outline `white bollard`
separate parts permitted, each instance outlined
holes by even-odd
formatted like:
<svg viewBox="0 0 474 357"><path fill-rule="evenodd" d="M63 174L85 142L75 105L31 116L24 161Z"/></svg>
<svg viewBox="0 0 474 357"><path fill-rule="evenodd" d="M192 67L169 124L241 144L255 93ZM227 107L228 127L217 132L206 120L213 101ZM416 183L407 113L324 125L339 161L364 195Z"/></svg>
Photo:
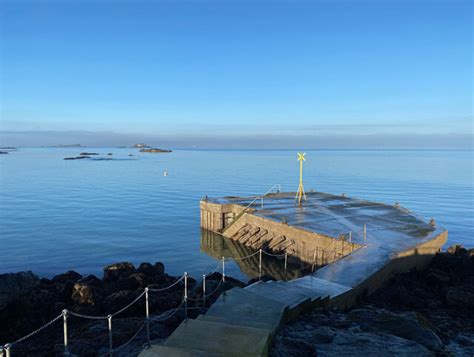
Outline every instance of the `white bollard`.
<svg viewBox="0 0 474 357"><path fill-rule="evenodd" d="M261 280L262 272L262 249L260 249L259 252L259 280Z"/></svg>
<svg viewBox="0 0 474 357"><path fill-rule="evenodd" d="M6 343L4 347L5 351L6 357L11 357L11 344L7 343L7 345Z"/></svg>
<svg viewBox="0 0 474 357"><path fill-rule="evenodd" d="M225 258L223 255L222 260L222 281L225 282Z"/></svg>
<svg viewBox="0 0 474 357"><path fill-rule="evenodd" d="M150 333L149 314L149 289L147 286L145 289L145 305L146 319L147 337L147 346L149 349L150 345Z"/></svg>
<svg viewBox="0 0 474 357"><path fill-rule="evenodd" d="M108 321L108 325L109 341L109 355L112 356L113 354L113 344L112 327L112 315L108 315L107 317Z"/></svg>
<svg viewBox="0 0 474 357"><path fill-rule="evenodd" d="M188 306L187 305L187 297L188 299L187 292L187 272L185 272L184 275L184 286L185 284L184 291L184 295L185 313L185 318L187 321L188 316L187 315Z"/></svg>
<svg viewBox="0 0 474 357"><path fill-rule="evenodd" d="M206 276L207 275L203 274L203 284L202 288L203 292L203 304L205 307L206 301Z"/></svg>
<svg viewBox="0 0 474 357"><path fill-rule="evenodd" d="M286 273L287 270L287 252L285 252L284 269Z"/></svg>
<svg viewBox="0 0 474 357"><path fill-rule="evenodd" d="M63 319L63 327L64 345L64 355L67 356L69 355L68 346L68 327L67 323L68 311L69 310L65 309L62 311Z"/></svg>

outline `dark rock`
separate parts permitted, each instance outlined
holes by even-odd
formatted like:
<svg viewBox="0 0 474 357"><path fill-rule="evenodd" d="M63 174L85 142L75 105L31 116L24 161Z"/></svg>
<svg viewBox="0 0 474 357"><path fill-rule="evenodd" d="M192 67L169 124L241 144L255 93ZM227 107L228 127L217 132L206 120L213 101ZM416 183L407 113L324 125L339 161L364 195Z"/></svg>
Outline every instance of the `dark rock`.
<svg viewBox="0 0 474 357"><path fill-rule="evenodd" d="M421 326L414 313L398 314L381 309L357 309L352 311L348 314L349 320L357 322L363 331L388 333L405 339L415 341L431 350L436 350L441 349L443 345L439 337L432 331Z"/></svg>
<svg viewBox="0 0 474 357"><path fill-rule="evenodd" d="M316 344L316 351L318 356L358 356L410 356L425 357L434 355L423 346L414 341L407 340L396 336L380 333L371 333L367 332L361 333L354 333L339 331L334 338L331 343Z"/></svg>
<svg viewBox="0 0 474 357"><path fill-rule="evenodd" d="M106 154L110 156L114 154L112 153L108 153L109 154Z"/></svg>
<svg viewBox="0 0 474 357"><path fill-rule="evenodd" d="M117 263L109 265L104 268L104 276L103 278L104 282L114 282L120 279L127 277L135 272L135 268L132 263L126 262L120 262L122 263Z"/></svg>
<svg viewBox="0 0 474 357"><path fill-rule="evenodd" d="M101 287L102 285L102 280L101 280L94 275L87 275L78 281L78 282L92 286Z"/></svg>
<svg viewBox="0 0 474 357"><path fill-rule="evenodd" d="M139 273L141 273L148 276L152 276L156 275L163 274L164 266L163 268L161 272L162 273L158 273L158 269L155 268L152 264L148 263L141 263L139 267L138 267L136 271Z"/></svg>
<svg viewBox="0 0 474 357"><path fill-rule="evenodd" d="M82 275L72 270L65 273L54 276L51 280L52 282L57 283L65 283L69 281L70 282L76 282L83 277L82 276Z"/></svg>
<svg viewBox="0 0 474 357"><path fill-rule="evenodd" d="M298 357L303 356L317 356L316 350L314 345L302 339L278 336L275 341L275 348L272 352L273 356L283 357L290 356Z"/></svg>
<svg viewBox="0 0 474 357"><path fill-rule="evenodd" d="M0 151L0 154L9 154L9 152L7 151Z"/></svg>
<svg viewBox="0 0 474 357"><path fill-rule="evenodd" d="M168 153L172 152L172 150L168 150L155 148L151 148L149 149L141 149L140 152L155 153Z"/></svg>
<svg viewBox="0 0 474 357"><path fill-rule="evenodd" d="M107 310L107 313L113 313L121 309L133 301L141 292L128 290L122 290L124 291L119 291L112 294L106 297L103 302L103 306L105 306ZM127 314L133 313L135 311L139 308L139 304L134 304L131 308L127 310Z"/></svg>
<svg viewBox="0 0 474 357"><path fill-rule="evenodd" d="M86 156L99 155L98 153L92 152L82 152L78 155L82 156Z"/></svg>
<svg viewBox="0 0 474 357"><path fill-rule="evenodd" d="M96 286L90 285L83 283L75 283L72 289L72 294L71 298L74 303L82 305L86 305L95 306L101 303L102 295L102 291Z"/></svg>
<svg viewBox="0 0 474 357"><path fill-rule="evenodd" d="M464 308L474 308L474 294L461 288L452 288L447 291L445 299L446 299L446 303L450 306Z"/></svg>
<svg viewBox="0 0 474 357"><path fill-rule="evenodd" d="M34 274L30 271L23 271L25 272L12 273L0 274L0 310L6 307L7 304L19 296L26 293L33 288L38 285L40 281L39 277Z"/></svg>
<svg viewBox="0 0 474 357"><path fill-rule="evenodd" d="M165 270L164 264L161 262L156 262L154 265L154 266L156 273L156 274L160 275L164 274Z"/></svg>

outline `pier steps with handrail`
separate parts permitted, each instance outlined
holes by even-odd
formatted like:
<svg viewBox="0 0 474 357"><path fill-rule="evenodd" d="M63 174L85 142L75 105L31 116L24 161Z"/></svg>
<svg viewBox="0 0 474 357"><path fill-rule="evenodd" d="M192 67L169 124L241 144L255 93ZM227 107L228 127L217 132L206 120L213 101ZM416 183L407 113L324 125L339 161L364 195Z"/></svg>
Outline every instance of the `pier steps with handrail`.
<svg viewBox="0 0 474 357"><path fill-rule="evenodd" d="M351 290L352 288L309 276L308 279L314 279L313 284L310 280L298 279L289 282L281 281L258 282L243 288L234 288L223 293L209 309L205 315L200 315L194 320L185 320L162 345L155 345L141 353L140 357L165 356L239 356L243 355L254 356L266 356L275 334L283 323L295 318L305 311L315 307L325 305L332 299Z"/></svg>

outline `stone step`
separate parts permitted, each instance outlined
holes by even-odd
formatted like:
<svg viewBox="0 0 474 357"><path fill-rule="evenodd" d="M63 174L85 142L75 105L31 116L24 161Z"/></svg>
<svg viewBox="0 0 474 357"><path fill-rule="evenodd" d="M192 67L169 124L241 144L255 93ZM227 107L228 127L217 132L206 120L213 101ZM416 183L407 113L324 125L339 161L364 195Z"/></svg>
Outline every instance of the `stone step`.
<svg viewBox="0 0 474 357"><path fill-rule="evenodd" d="M153 345L148 349L144 349L139 355L139 357L208 357L220 357L225 355L221 353L215 353L207 351L202 351L194 349L190 349L179 347L173 347L158 345Z"/></svg>
<svg viewBox="0 0 474 357"><path fill-rule="evenodd" d="M298 291L297 287L293 287L290 289L287 285L279 284L274 284L265 283L261 284L256 284L245 289L252 292L260 295L266 298L284 303L288 306L290 310L295 308L306 303L311 302L311 296Z"/></svg>
<svg viewBox="0 0 474 357"><path fill-rule="evenodd" d="M291 281L272 281L271 284L277 286L281 289L289 290L297 292L305 295L310 297L312 301L321 300L321 296L315 293L314 289L309 289L303 286L299 285L290 284Z"/></svg>
<svg viewBox="0 0 474 357"><path fill-rule="evenodd" d="M347 292L353 288L326 280L318 278L311 276L304 276L306 277L299 278L292 281L288 282L289 285L303 287L307 289L313 290L315 294L321 296L322 299L327 298L331 299Z"/></svg>
<svg viewBox="0 0 474 357"><path fill-rule="evenodd" d="M182 322L178 329L164 342L163 346L173 348L176 350L183 349L182 354L184 356L191 351L203 351L208 355L223 354L236 356L240 355L257 356L267 356L271 335L271 331L267 329L233 325L219 322L200 319L194 320L190 319Z"/></svg>
<svg viewBox="0 0 474 357"><path fill-rule="evenodd" d="M228 323L241 326L247 326L267 329L274 332L279 328L285 313L288 309L286 304L274 300L268 299L258 294L253 293L245 289L239 288L234 288L227 291L220 296L208 310L206 316L214 316L220 318L224 318Z"/></svg>

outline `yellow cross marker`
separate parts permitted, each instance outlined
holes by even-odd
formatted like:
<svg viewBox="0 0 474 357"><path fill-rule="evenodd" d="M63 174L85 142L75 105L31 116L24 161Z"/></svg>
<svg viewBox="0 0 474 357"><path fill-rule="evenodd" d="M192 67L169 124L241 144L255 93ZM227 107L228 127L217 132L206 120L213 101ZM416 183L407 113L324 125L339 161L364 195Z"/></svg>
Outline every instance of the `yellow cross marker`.
<svg viewBox="0 0 474 357"><path fill-rule="evenodd" d="M300 163L300 179L297 193L295 199L296 200L297 200L299 205L301 205L303 198L306 202L306 197L303 186L303 161L305 161L305 153L302 153L298 152L298 160Z"/></svg>

